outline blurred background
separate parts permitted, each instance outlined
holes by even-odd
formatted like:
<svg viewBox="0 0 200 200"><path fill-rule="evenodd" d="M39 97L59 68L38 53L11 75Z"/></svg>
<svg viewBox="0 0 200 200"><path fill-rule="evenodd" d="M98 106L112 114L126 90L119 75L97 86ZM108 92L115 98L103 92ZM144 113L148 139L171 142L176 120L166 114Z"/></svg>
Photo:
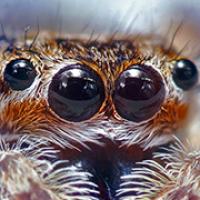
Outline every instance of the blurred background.
<svg viewBox="0 0 200 200"><path fill-rule="evenodd" d="M22 0L0 0L0 19L5 26L10 26L14 31L22 29L28 25L35 26L38 21L41 28L50 29L52 30L61 25L63 30L73 32L79 31L87 25L90 29L95 28L95 31L108 31L117 27L122 31L126 31L128 27L132 26L132 31L146 31L160 29L160 25L170 26L162 23L169 23L172 21L186 21L200 27L199 19L200 17L200 0L173 0L169 1L163 0L92 0Z"/></svg>
<svg viewBox="0 0 200 200"><path fill-rule="evenodd" d="M18 33L24 33L24 30L29 26L32 31L36 30L39 24L40 30L48 30L62 34L69 33L83 33L90 34L105 33L109 34L118 32L123 34L152 33L157 33L171 39L176 32L177 36L174 43L181 47L190 40L189 48L187 49L189 53L191 48L194 55L199 47L200 25L199 21L200 17L200 0L172 0L168 1L164 0L36 0L0 0L0 21L4 28L6 33L9 34L14 35Z"/></svg>

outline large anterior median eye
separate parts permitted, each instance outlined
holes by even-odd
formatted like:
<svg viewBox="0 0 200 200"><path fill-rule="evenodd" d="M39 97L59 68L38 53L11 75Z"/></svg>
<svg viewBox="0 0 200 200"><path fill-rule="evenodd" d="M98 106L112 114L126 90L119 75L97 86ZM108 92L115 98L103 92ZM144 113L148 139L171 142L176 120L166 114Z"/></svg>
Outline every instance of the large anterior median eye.
<svg viewBox="0 0 200 200"><path fill-rule="evenodd" d="M126 70L122 72L118 78L115 83L115 91L113 95L114 102L116 109L120 116L126 119L131 121L138 122L149 119L151 117L159 110L164 100L165 96L165 89L163 80L160 74L150 66L142 65L133 65Z"/></svg>
<svg viewBox="0 0 200 200"><path fill-rule="evenodd" d="M35 69L33 65L29 60L25 59L15 59L17 60L13 60L9 63L7 65L5 69L4 76L5 81L7 82L11 89L19 91L22 90L24 90L30 87L34 80L37 74Z"/></svg>
<svg viewBox="0 0 200 200"><path fill-rule="evenodd" d="M194 63L189 60L185 59L181 59L177 61L176 62L173 70L173 74L172 76L174 81L177 86L184 90L188 90L194 86L197 83L198 79L198 71Z"/></svg>
<svg viewBox="0 0 200 200"><path fill-rule="evenodd" d="M92 117L100 108L105 98L103 82L96 72L88 68L87 66L83 65L75 64L77 65L71 65L70 67L66 67L60 70L53 78L51 83L49 87L48 100L49 104L51 108L57 115L66 120L75 122L80 121L86 120Z"/></svg>

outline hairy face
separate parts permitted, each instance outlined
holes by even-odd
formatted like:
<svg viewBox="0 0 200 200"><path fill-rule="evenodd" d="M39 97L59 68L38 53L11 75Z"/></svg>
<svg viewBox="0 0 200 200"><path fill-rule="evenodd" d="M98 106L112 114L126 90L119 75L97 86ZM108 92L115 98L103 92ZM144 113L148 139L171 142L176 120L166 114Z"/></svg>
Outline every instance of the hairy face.
<svg viewBox="0 0 200 200"><path fill-rule="evenodd" d="M177 55L171 50L162 49L159 45L152 43L153 38L144 38L139 41L133 37L128 40L121 39L117 40L107 39L100 41L53 39L38 39L31 48L22 41L17 43L10 49L2 49L1 58L1 87L0 102L1 100L0 128L3 135L10 134L14 136L22 134L30 134L42 136L56 140L64 145L89 142L99 143L103 142L102 137L127 145L139 143L146 148L168 142L181 124L187 117L188 102L184 94L196 84L197 78L197 73L193 63ZM189 75L184 77L192 80L179 80L182 72L179 65L189 69Z"/></svg>
<svg viewBox="0 0 200 200"><path fill-rule="evenodd" d="M6 45L1 49L0 58L0 130L2 138L14 139L24 135L41 137L46 139L53 145L63 149L64 153L60 156L69 159L72 166L76 166L81 163L81 169L91 173L94 178L90 181L96 183L103 198L114 198L116 191L120 189L121 178L129 172L136 162L151 157L151 151L161 145L169 143L173 138L174 134L178 135L183 124L187 119L190 105L188 96L197 83L198 79L197 68L193 62L181 56L171 48L166 48L153 37L131 37L125 40L121 38L106 38L99 40L82 39L48 38L44 35L32 41L20 39L13 43ZM77 148L81 153L73 153Z"/></svg>

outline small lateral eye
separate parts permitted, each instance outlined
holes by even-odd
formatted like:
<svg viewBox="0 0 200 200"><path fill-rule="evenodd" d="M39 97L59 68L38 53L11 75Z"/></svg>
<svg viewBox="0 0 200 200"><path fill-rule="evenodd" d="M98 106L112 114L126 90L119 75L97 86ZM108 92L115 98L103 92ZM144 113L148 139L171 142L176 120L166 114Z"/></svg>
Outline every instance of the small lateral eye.
<svg viewBox="0 0 200 200"><path fill-rule="evenodd" d="M116 110L119 115L125 119L136 122L139 122L150 119L156 112L158 112L164 100L166 92L163 80L160 74L150 66L142 65L133 65L126 70L121 73L118 78L115 82L115 91L113 95L113 98Z"/></svg>
<svg viewBox="0 0 200 200"><path fill-rule="evenodd" d="M101 106L105 98L103 82L97 73L93 70L84 65L76 64L64 68L59 71L53 78L51 83L49 87L48 98L49 106L57 115L66 120L76 122L86 120L92 117L96 113L97 113Z"/></svg>
<svg viewBox="0 0 200 200"><path fill-rule="evenodd" d="M185 59L179 59L181 60L177 60L174 66L173 72L172 75L173 80L176 85L180 88L184 90L188 90L194 86L197 83L198 79L198 71L195 64L189 60Z"/></svg>
<svg viewBox="0 0 200 200"><path fill-rule="evenodd" d="M19 91L22 90L24 90L30 87L34 80L37 74L35 69L33 65L29 60L25 59L15 59L8 63L5 69L4 74L4 79L8 84L11 89Z"/></svg>

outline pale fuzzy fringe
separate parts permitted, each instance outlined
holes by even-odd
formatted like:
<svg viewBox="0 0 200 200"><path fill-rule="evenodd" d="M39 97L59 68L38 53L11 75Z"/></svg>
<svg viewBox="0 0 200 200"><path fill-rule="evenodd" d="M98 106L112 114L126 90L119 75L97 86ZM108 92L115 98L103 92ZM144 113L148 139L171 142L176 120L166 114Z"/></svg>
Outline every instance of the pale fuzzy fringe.
<svg viewBox="0 0 200 200"><path fill-rule="evenodd" d="M55 160L57 151L48 146L48 142L42 139L24 136L19 139L17 143L11 146L9 143L2 139L0 139L0 199L3 200L19 199L21 200L26 199L61 200L97 200L97 186L88 180L92 175L89 173L81 171L78 167L74 166L66 167L59 167L62 166L67 166L67 161L59 161L51 162L50 160Z"/></svg>
<svg viewBox="0 0 200 200"><path fill-rule="evenodd" d="M121 182L122 180L121 189L116 193L120 200L188 200L192 199L196 200L200 199L200 150L190 152L190 145L184 144L180 140L176 139L176 143L168 148L163 149L165 153L161 152L155 154L155 158L161 159L166 163L165 167L153 160L148 160L138 163L138 167L133 169L131 175L126 175L122 177Z"/></svg>

